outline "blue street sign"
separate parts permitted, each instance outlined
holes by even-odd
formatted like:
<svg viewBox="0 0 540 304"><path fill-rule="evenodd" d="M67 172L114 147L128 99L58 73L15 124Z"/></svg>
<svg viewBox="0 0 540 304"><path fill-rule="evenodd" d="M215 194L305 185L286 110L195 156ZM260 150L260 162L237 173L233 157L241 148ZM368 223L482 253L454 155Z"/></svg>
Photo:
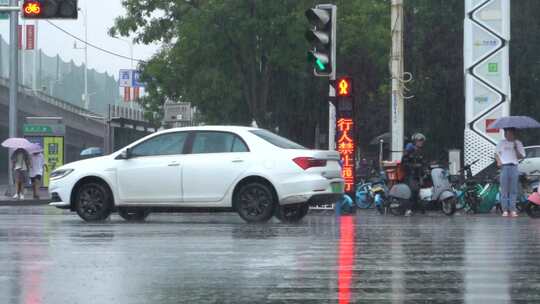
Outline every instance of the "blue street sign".
<svg viewBox="0 0 540 304"><path fill-rule="evenodd" d="M141 75L141 71L132 71L133 73L133 79L132 77L133 85L131 86L136 87L145 87L145 83L141 82L140 79Z"/></svg>
<svg viewBox="0 0 540 304"><path fill-rule="evenodd" d="M134 71L130 70L120 70L119 73L119 86L122 87L131 87L133 83L132 72Z"/></svg>
<svg viewBox="0 0 540 304"><path fill-rule="evenodd" d="M141 72L139 71L133 70L123 69L119 71L119 86L122 87L137 87L137 88L141 87L145 87L145 83L141 82L140 80L141 76Z"/></svg>

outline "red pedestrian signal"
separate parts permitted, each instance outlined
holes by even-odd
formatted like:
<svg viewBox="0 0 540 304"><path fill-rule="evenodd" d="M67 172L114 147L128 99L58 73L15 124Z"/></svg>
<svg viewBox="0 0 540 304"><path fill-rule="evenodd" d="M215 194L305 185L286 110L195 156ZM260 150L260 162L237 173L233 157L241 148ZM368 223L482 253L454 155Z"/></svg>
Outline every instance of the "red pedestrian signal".
<svg viewBox="0 0 540 304"><path fill-rule="evenodd" d="M337 84L337 89L336 87L338 97L350 97L352 94L352 83L351 78L347 77L343 77L343 78L338 79Z"/></svg>

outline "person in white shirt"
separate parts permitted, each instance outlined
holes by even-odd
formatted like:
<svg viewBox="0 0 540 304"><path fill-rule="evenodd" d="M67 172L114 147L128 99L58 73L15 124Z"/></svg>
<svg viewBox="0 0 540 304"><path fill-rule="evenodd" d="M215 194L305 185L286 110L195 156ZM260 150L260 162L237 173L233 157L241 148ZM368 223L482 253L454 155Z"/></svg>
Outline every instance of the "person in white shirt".
<svg viewBox="0 0 540 304"><path fill-rule="evenodd" d="M518 185L519 173L518 168L519 160L525 158L525 151L522 142L516 139L516 130L512 128L504 129L505 139L499 142L496 148L496 159L498 167L501 168L500 180L501 200L503 211L503 216L509 216L516 217L515 204L517 202L518 192Z"/></svg>
<svg viewBox="0 0 540 304"><path fill-rule="evenodd" d="M16 188L16 192L13 198L18 200L20 199L24 199L24 184L26 183L28 171L32 168L30 158L26 150L22 149L15 150L11 156L12 165L14 176Z"/></svg>
<svg viewBox="0 0 540 304"><path fill-rule="evenodd" d="M30 176L32 183L33 193L34 199L39 200L39 189L42 180L44 168L46 169L47 167L44 161L43 153L39 151L32 154L31 157L32 167L30 171Z"/></svg>

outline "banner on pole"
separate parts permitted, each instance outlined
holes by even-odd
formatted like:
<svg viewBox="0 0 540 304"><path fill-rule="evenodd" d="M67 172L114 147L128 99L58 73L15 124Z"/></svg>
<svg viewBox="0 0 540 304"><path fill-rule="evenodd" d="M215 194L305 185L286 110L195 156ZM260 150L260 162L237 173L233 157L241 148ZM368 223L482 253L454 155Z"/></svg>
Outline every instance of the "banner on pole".
<svg viewBox="0 0 540 304"><path fill-rule="evenodd" d="M126 102L130 102L131 100L131 88L129 87L124 87L124 101Z"/></svg>
<svg viewBox="0 0 540 304"><path fill-rule="evenodd" d="M34 50L35 48L35 26L33 25L26 25L26 50Z"/></svg>
<svg viewBox="0 0 540 304"><path fill-rule="evenodd" d="M18 49L21 50L23 49L23 27L22 25L18 25L17 29L18 39Z"/></svg>

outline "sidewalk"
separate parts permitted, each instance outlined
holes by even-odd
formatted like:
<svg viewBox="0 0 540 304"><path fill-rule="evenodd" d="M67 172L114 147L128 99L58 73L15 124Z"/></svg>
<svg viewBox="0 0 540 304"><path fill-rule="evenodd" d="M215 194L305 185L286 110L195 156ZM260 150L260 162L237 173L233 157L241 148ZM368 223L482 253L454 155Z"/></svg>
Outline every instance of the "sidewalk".
<svg viewBox="0 0 540 304"><path fill-rule="evenodd" d="M32 189L25 189L25 200L17 200L10 196L6 196L5 194L8 188L8 185L0 185L0 206L36 206L47 205L50 201L50 196L47 189L41 188L39 195L41 200L34 200L33 198Z"/></svg>

